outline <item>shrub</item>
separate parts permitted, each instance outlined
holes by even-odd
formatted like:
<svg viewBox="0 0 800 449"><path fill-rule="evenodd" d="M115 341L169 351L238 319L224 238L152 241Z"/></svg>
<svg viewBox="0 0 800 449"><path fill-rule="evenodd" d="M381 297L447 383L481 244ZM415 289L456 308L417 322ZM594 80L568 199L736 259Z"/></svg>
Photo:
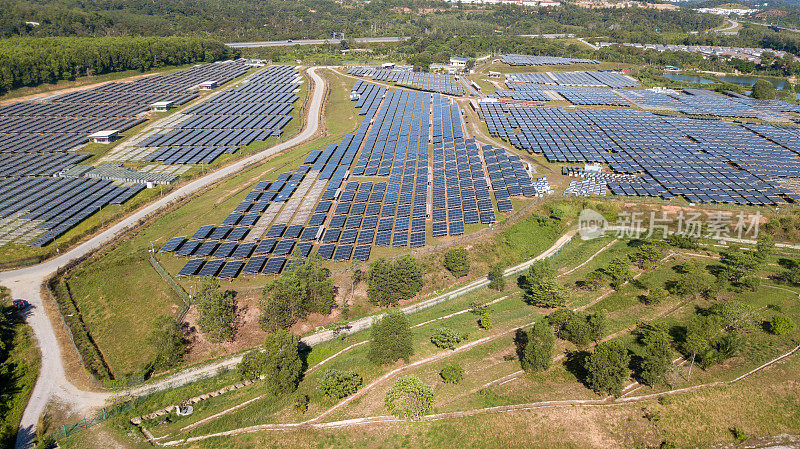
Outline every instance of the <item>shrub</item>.
<svg viewBox="0 0 800 449"><path fill-rule="evenodd" d="M155 356L152 365L154 369L166 369L178 365L188 351L186 344L185 333L182 323L178 323L174 318L167 316L161 316L156 320L154 328L148 337L148 342L155 350Z"/></svg>
<svg viewBox="0 0 800 449"><path fill-rule="evenodd" d="M307 411L309 406L310 398L308 394L299 394L295 396L294 404L294 408L304 415Z"/></svg>
<svg viewBox="0 0 800 449"><path fill-rule="evenodd" d="M335 306L334 295L335 286L328 270L322 266L320 258L315 254L308 258L298 267L290 271L285 271L277 278L265 286L262 292L262 297L259 307L261 311L259 318L259 324L264 331L271 331L288 328L299 320L304 318L310 313L314 312L326 315L330 313Z"/></svg>
<svg viewBox="0 0 800 449"><path fill-rule="evenodd" d="M504 276L505 268L502 264L496 264L492 266L488 275L489 282L488 287L491 289L498 291L503 291L506 286L506 280Z"/></svg>
<svg viewBox="0 0 800 449"><path fill-rule="evenodd" d="M581 312L577 312L567 309L559 309L548 316L549 323L554 327L555 333L559 338L569 341L580 347L586 347L590 342L599 340L605 328L605 314L603 311L593 314L588 314Z"/></svg>
<svg viewBox="0 0 800 449"><path fill-rule="evenodd" d="M272 334L267 335L265 342L261 349L257 349L246 355L237 367L237 371L242 378L254 378L262 375L266 378L264 383L272 394L280 394L294 391L299 383L302 372L302 362L299 355L298 341L295 336L285 330L280 330Z"/></svg>
<svg viewBox="0 0 800 449"><path fill-rule="evenodd" d="M397 379L393 385L387 392L385 398L385 405L389 412L397 417L411 419L419 419L431 410L434 400L434 395L433 388L425 383L416 376L406 376Z"/></svg>
<svg viewBox="0 0 800 449"><path fill-rule="evenodd" d="M444 267L452 273L456 277L462 277L467 275L470 267L470 263L468 251L464 248L454 248L446 251L444 257Z"/></svg>
<svg viewBox="0 0 800 449"><path fill-rule="evenodd" d="M372 264L367 274L368 296L371 302L380 306L396 305L399 301L411 298L420 291L424 283L421 266L411 256L403 256L391 262L381 258Z"/></svg>
<svg viewBox="0 0 800 449"><path fill-rule="evenodd" d="M790 332L794 330L795 324L790 318L785 315L781 314L775 314L769 322L769 331L776 335L782 335Z"/></svg>
<svg viewBox="0 0 800 449"><path fill-rule="evenodd" d="M625 347L618 341L610 341L597 345L594 352L586 358L585 368L587 373L586 381L588 386L594 391L599 394L603 393L620 396L625 380L629 378L629 371L630 357Z"/></svg>
<svg viewBox="0 0 800 449"><path fill-rule="evenodd" d="M464 337L456 331L450 328L442 327L435 330L430 339L433 344L439 348L448 348L453 349Z"/></svg>
<svg viewBox="0 0 800 449"><path fill-rule="evenodd" d="M542 371L548 368L552 360L555 338L552 328L545 322L543 321L536 324L532 330L528 333L528 340L523 351L523 355L520 362L522 367L525 371Z"/></svg>
<svg viewBox="0 0 800 449"><path fill-rule="evenodd" d="M440 371L440 376L443 382L457 384L462 380L464 372L460 366L456 364L452 364L447 366Z"/></svg>
<svg viewBox="0 0 800 449"><path fill-rule="evenodd" d="M332 369L325 372L321 377L318 388L321 393L329 397L336 399L340 399L348 396L354 394L363 383L362 377L358 374L352 371L343 371Z"/></svg>
<svg viewBox="0 0 800 449"><path fill-rule="evenodd" d="M372 339L369 344L370 345L368 357L372 362L380 364L392 363L401 358L407 361L413 354L412 337L409 323L407 317L401 311L394 309L386 314L383 318L372 326L371 333Z"/></svg>
<svg viewBox="0 0 800 449"><path fill-rule="evenodd" d="M492 323L491 316L488 311L486 311L481 314L479 319L478 322L479 327L483 329L487 330L492 328Z"/></svg>
<svg viewBox="0 0 800 449"><path fill-rule="evenodd" d="M648 305L653 305L658 304L665 300L667 295L666 291L663 288L657 287L650 289L649 293L644 297L644 303Z"/></svg>
<svg viewBox="0 0 800 449"><path fill-rule="evenodd" d="M197 324L201 331L206 334L209 340L213 342L232 341L235 335L235 329L233 325L237 311L237 304L235 298L235 292L230 290L222 291L217 281L205 279L195 299L195 303L199 314Z"/></svg>

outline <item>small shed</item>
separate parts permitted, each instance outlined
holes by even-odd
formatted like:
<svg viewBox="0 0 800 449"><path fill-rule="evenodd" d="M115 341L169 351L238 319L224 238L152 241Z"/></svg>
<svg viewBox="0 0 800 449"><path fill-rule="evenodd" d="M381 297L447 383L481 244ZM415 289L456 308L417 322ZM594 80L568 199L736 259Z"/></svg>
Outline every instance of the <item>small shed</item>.
<svg viewBox="0 0 800 449"><path fill-rule="evenodd" d="M210 81L205 81L200 83L198 86L200 90L210 90L215 88L219 85L217 81L213 80L208 80Z"/></svg>
<svg viewBox="0 0 800 449"><path fill-rule="evenodd" d="M118 138L118 130L101 130L103 131L98 131L88 136L90 142L95 143L107 144L110 143Z"/></svg>
<svg viewBox="0 0 800 449"><path fill-rule="evenodd" d="M150 105L151 111L158 112L165 112L172 108L175 102L171 101L159 101Z"/></svg>

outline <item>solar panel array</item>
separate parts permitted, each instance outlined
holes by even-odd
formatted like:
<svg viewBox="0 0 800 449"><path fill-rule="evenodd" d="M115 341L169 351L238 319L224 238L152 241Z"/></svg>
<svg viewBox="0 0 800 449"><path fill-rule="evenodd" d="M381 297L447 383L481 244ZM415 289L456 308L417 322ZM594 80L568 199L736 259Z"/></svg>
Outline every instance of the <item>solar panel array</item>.
<svg viewBox="0 0 800 449"><path fill-rule="evenodd" d="M152 103L165 100L183 103L197 97L192 87L209 79L224 82L245 72L247 68L242 61L228 61L223 63L203 64L167 75L147 77L131 82L112 82L101 86L48 97L35 101L24 101L0 107L0 191L0 201L5 206L0 213L0 244L13 243L44 246L105 206L125 202L145 187L140 184L132 184L146 179L167 178L171 175L143 174L126 170L99 169L87 172L75 165L88 158L91 154L74 152L87 142L90 134L103 130L123 131L147 120L144 114ZM69 178L52 178L55 174L74 172L79 173ZM125 183L115 182L117 172L126 174ZM96 176L104 179L91 179L85 176Z"/></svg>
<svg viewBox="0 0 800 449"><path fill-rule="evenodd" d="M429 92L435 92L449 95L460 96L464 94L464 88L461 84L454 76L443 74L423 72L412 72L404 70L397 70L377 69L366 67L352 67L348 70L348 74L359 76L368 77L374 80L394 82L398 85L409 88Z"/></svg>
<svg viewBox="0 0 800 449"><path fill-rule="evenodd" d="M585 105L630 106L630 103L616 94L614 90L605 88L570 87L558 86L547 86L534 84L520 83L509 83L508 85L514 90L500 90L489 97L506 98L524 101L544 101L565 99L574 104Z"/></svg>
<svg viewBox="0 0 800 449"><path fill-rule="evenodd" d="M800 147L789 148L762 137L746 127L731 125L721 121L657 115L647 112L624 110L582 109L569 112L561 108L518 106L482 102L481 111L491 133L533 153L544 153L548 160L556 162L600 162L608 164L614 172L643 175L634 180L622 179L608 182L608 187L613 194L656 196L671 198L680 195L693 202L711 202L745 204L779 204L797 196L781 187L774 179L800 176ZM773 126L767 134L788 135Z"/></svg>
<svg viewBox="0 0 800 449"><path fill-rule="evenodd" d="M509 54L501 56L501 62L514 66L527 66L550 65L567 65L581 63L597 64L599 61L590 59L570 58L547 56L537 56L517 54Z"/></svg>
<svg viewBox="0 0 800 449"><path fill-rule="evenodd" d="M143 161L171 164L187 164L210 163L221 155L235 153L239 148L258 140L265 140L271 136L280 136L283 127L291 120L292 105L298 98L294 92L300 87L297 81L298 75L295 69L289 66L273 66L247 79L245 83L220 93L178 115L172 128L161 134L155 134L139 142L138 146L143 148Z"/></svg>
<svg viewBox="0 0 800 449"><path fill-rule="evenodd" d="M464 125L458 105L443 95L387 88L359 80L352 88L351 97L364 119L356 131L345 136L340 143L309 151L297 171L280 174L274 181L261 181L220 225L204 225L193 236L172 238L160 250L191 258L179 274L205 276L235 276L239 274L277 274L300 262L315 247L321 258L340 261L369 259L373 246L420 247L427 243L428 222L433 237L463 234L469 223L491 224L497 220L490 192L494 191L499 204L504 197L511 210L509 197L516 195L536 196L537 192L551 192L545 180L532 181L527 165L517 156L489 147L481 153L475 141L465 135ZM491 190L487 176L493 180Z"/></svg>
<svg viewBox="0 0 800 449"><path fill-rule="evenodd" d="M640 84L634 79L621 73L613 72L591 71L573 71L569 72L548 72L508 74L506 78L509 83L523 83L565 86L588 87L606 87L619 88L636 87Z"/></svg>

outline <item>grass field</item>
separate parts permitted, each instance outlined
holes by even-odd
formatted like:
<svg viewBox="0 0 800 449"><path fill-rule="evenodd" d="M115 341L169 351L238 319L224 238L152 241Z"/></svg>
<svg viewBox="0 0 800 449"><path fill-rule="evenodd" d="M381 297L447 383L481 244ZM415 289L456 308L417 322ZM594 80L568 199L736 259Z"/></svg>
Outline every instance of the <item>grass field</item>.
<svg viewBox="0 0 800 449"><path fill-rule="evenodd" d="M742 429L749 437L798 432L800 405L796 398L798 358L792 357L736 384L719 386L657 400L652 399L633 404L598 407L551 407L508 413L444 419L440 421L357 426L330 430L295 430L278 433L262 432L201 440L191 447L283 447L285 441L295 447L316 447L323 441L326 447L437 447L458 434L459 447L490 447L502 442L503 447L541 446L578 447L654 447L665 441L684 447L706 447L713 443L733 442L729 428ZM506 358L515 352L510 332L488 342L407 371L434 386L436 397L434 413L546 401L602 398L587 389L563 363L556 363L543 373L527 374L488 388L482 385L520 370L517 360ZM291 407L291 396L275 397L264 394L257 384L198 403L195 416L171 419L167 424L144 423L155 436L198 436L257 424L301 421L315 416L335 404L315 390L318 377L326 368L353 369L363 376L365 385L402 362L381 368L366 361L367 346L360 345L304 378L298 391L311 397L310 409L304 416ZM469 342L540 320L547 311L523 303L518 288L510 285L504 293L482 289L410 316L416 350L411 362L442 352L429 342L430 333L441 325L466 333ZM757 292L723 294L721 300L744 303L752 313L748 320L755 325L745 330L746 344L735 358L703 370L696 366L689 379L686 364L679 369L676 388L732 379L800 344L799 331L779 337L765 332L757 324L775 313L765 306L778 307L797 322L800 318L796 292L773 288L774 283L767 280ZM630 283L589 309L608 311L607 335L612 334L634 353L640 349L628 330L638 322L651 321L669 327L682 324L700 306L707 306L707 300L670 297L659 305L645 306L636 299L641 289ZM382 399L392 380L383 382L328 417L325 421L387 414ZM98 429L61 440L63 447L78 447L99 435L123 442L123 447L141 447L129 437L130 429L123 416ZM577 266L608 244L610 239L573 242L552 260L557 270L562 273ZM580 270L558 279L568 285L616 257L632 253L632 247L617 241ZM365 332L314 347L307 358L309 366L369 336ZM152 396L135 411L137 415L210 387L208 380L202 385ZM501 299L490 307L494 325L491 330L479 330L472 313L452 314L469 308L474 300L486 302ZM646 283L669 280L673 265L685 261L683 254L646 270L640 279ZM455 361L465 369L465 378L459 385L442 384L437 371ZM185 433L179 429L249 399L256 399L248 405ZM667 390L665 386L640 388L636 395ZM570 343L558 340L556 354L575 348ZM777 255L766 265L773 271ZM712 247L705 254L713 255L717 250ZM607 290L591 292L592 298ZM590 301L574 297L578 304ZM698 425L684 426L688 419Z"/></svg>
<svg viewBox="0 0 800 449"><path fill-rule="evenodd" d="M8 292L4 287L0 287L0 339L0 396L0 448L5 449L13 448L19 423L39 373L40 365L40 357L32 331L20 318L18 312L11 308Z"/></svg>

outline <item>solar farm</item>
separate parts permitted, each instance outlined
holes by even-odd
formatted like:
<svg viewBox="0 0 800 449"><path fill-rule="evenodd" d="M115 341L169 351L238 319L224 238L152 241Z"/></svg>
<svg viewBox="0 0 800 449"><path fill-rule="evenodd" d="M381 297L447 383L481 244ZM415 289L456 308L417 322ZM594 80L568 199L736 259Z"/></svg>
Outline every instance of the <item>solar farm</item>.
<svg viewBox="0 0 800 449"><path fill-rule="evenodd" d="M184 104L198 97L197 89L201 83L211 81L220 85L242 75L249 69L241 60L199 65L170 74L146 77L130 82L112 82L96 87L48 97L34 101L23 101L0 108L0 205L0 245L11 243L40 247L48 244L105 206L124 203L143 190L148 183L167 184L177 179L178 173L171 171L166 173L153 167L146 171L131 170L118 164L78 165L92 155L81 151L93 133L103 132L113 135L145 122L152 103L165 102L177 105Z"/></svg>
<svg viewBox="0 0 800 449"><path fill-rule="evenodd" d="M277 274L294 266L315 249L323 259L368 261L374 247L419 248L436 239L465 234L465 225L478 224L489 225L497 221L496 213L513 210L512 197L535 197L553 193L545 178L531 178L532 168L517 155L507 154L505 150L481 145L465 134L461 110L455 102L443 95L393 89L359 80L351 89L351 99L363 120L356 131L348 134L338 143L310 151L298 169L280 174L272 181L261 181L221 224L202 225L193 235L171 238L160 251L189 258L178 274L182 276L213 276L228 279L244 274Z"/></svg>
<svg viewBox="0 0 800 449"><path fill-rule="evenodd" d="M546 56L539 56L515 54L507 54L502 56L500 61L511 66L529 66L552 65L568 65L582 63L595 64L599 63L597 60L589 59Z"/></svg>
<svg viewBox="0 0 800 449"><path fill-rule="evenodd" d="M348 69L348 74L367 78L377 81L385 81L392 82L402 87L429 92L433 92L456 96L461 96L466 92L461 84L454 76L434 73L420 72L412 72L408 70L395 70L379 69L368 67L352 67Z"/></svg>

